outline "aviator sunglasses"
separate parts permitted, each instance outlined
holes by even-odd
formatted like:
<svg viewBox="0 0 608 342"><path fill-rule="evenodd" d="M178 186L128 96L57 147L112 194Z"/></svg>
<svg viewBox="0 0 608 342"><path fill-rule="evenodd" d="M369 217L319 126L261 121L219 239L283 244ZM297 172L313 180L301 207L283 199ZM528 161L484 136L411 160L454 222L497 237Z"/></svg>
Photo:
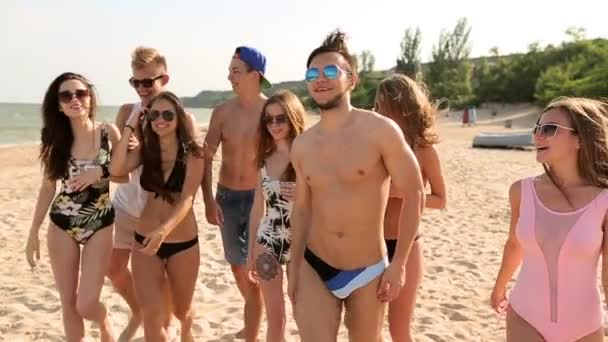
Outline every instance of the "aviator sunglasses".
<svg viewBox="0 0 608 342"><path fill-rule="evenodd" d="M321 70L315 67L307 69L305 74L305 78L306 82L313 82L319 78L321 71L325 77L330 80L335 80L338 76L341 71L347 74L351 74L349 72L341 68L338 65L332 64L326 66Z"/></svg>
<svg viewBox="0 0 608 342"><path fill-rule="evenodd" d="M169 122L173 120L175 116L175 113L169 110L166 110L161 112L157 110L150 110L147 115L148 119L152 122L162 116L163 120Z"/></svg>

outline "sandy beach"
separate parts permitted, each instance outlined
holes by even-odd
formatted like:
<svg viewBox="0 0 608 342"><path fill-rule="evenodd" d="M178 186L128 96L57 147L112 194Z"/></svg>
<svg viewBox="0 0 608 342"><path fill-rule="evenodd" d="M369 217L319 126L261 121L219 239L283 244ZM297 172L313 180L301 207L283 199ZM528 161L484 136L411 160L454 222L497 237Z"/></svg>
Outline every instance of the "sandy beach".
<svg viewBox="0 0 608 342"><path fill-rule="evenodd" d="M413 325L416 341L504 341L504 325L489 308L488 300L501 259L503 243L507 235L509 221L508 190L511 183L521 178L539 173L543 170L535 161L535 152L514 150L471 149L472 138L477 132L512 131L503 127L504 122L495 118L491 125L482 123L490 118L479 113L480 125L462 128L454 119L442 118L439 127L443 142L438 146L448 190L448 209L444 211L429 210L425 213L422 226L426 273L420 291ZM46 244L47 218L40 232L42 259L37 270L31 272L24 256L24 244L31 221L40 182L40 168L37 159L37 145L0 149L0 258L5 266L0 270L0 341L63 341L60 303L50 269ZM195 323L194 333L198 341L232 341L234 333L242 327L242 301L227 265L224 261L219 229L205 222L203 202L200 193L194 205L200 229L201 264L195 298L198 313ZM110 311L116 335L122 330L128 320L128 308L107 280L102 293L102 300ZM289 314L287 329L288 341L299 341L293 317ZM99 337L88 323L87 330L93 341ZM524 126L531 127L529 117L518 118ZM345 330L342 326L339 341L347 341ZM388 327L384 327L384 337L389 341ZM143 331L139 330L137 341L143 341ZM215 165L217 175L218 161Z"/></svg>

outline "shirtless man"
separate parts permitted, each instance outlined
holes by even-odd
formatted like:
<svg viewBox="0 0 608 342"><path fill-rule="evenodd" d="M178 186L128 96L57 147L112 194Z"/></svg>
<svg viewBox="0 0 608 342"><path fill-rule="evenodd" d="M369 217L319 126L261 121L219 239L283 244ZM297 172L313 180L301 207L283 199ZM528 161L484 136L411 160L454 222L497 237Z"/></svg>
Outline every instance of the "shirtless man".
<svg viewBox="0 0 608 342"><path fill-rule="evenodd" d="M132 311L130 320L120 336L118 342L131 341L142 321L140 306L135 297L131 272L129 271L128 264L131 254L134 233L142 211L146 203L146 194L139 184L141 170L137 169L127 179L115 180L125 182L118 185L114 194L112 203L116 213L113 251L109 268L107 274L114 288L127 303ZM166 90L169 78L166 58L153 48L145 47L138 47L133 51L131 60L132 76L128 81L136 92L140 101L136 103L129 103L121 106L116 118L116 125L122 131L126 123L131 115L139 115L153 97ZM129 149L139 148L139 140L141 136L141 127L137 127L130 137ZM189 124L194 136L198 136L194 115L188 113ZM168 327L171 317L171 306L167 305L165 328ZM166 291L168 301L170 301L168 287Z"/></svg>
<svg viewBox="0 0 608 342"><path fill-rule="evenodd" d="M306 77L309 93L322 112L320 122L296 138L293 144L291 159L296 172L295 204L292 214L292 241L291 260L288 270L288 292L293 304L294 314L302 341L336 341L343 305L345 309L350 341L382 341L381 332L386 303L396 298L405 281L405 267L407 257L417 231L424 202L424 193L418 164L401 131L395 123L376 113L351 107L350 94L357 81L356 60L346 48L344 33L337 31L328 36L323 44L312 52L308 59ZM396 191L403 194L404 202L401 214L400 234L393 260L389 265L383 233L383 220L389 192L389 180Z"/></svg>
<svg viewBox="0 0 608 342"><path fill-rule="evenodd" d="M230 64L228 77L236 97L216 107L212 113L206 138L205 169L202 187L207 219L209 223L220 226L225 258L230 265L240 292L245 300L244 316L245 320L244 334L247 341L255 341L260 326L262 301L259 287L249 278L246 265L248 243L249 215L253 202L255 189L258 178L258 171L255 162L257 147L257 134L263 105L267 98L262 92L263 88L270 87L270 83L264 78L266 62L264 55L254 48L242 46L236 49ZM212 164L213 158L220 144L222 144L221 164L216 199L212 196Z"/></svg>

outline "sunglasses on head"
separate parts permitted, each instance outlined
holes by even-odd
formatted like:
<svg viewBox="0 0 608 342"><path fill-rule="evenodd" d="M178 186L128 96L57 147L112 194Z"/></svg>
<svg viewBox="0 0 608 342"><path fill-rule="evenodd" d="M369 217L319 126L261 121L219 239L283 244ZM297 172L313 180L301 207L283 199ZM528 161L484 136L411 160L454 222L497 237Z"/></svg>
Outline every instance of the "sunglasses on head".
<svg viewBox="0 0 608 342"><path fill-rule="evenodd" d="M79 89L74 92L68 91L69 90L59 92L58 95L59 101L66 104L70 103L74 97L81 101L90 96L90 94L89 90L85 89Z"/></svg>
<svg viewBox="0 0 608 342"><path fill-rule="evenodd" d="M175 113L169 110L161 111L163 112L156 110L150 110L152 111L148 111L147 118L152 122L162 116L163 120L169 122L173 120L175 116Z"/></svg>
<svg viewBox="0 0 608 342"><path fill-rule="evenodd" d="M534 128L533 133L535 136L540 136L544 138L550 138L556 135L557 132L559 128L565 129L571 131L575 131L575 129L557 124L553 123L548 123L550 124L546 124L540 125L536 124Z"/></svg>
<svg viewBox="0 0 608 342"><path fill-rule="evenodd" d="M133 77L129 79L129 83L130 83L132 87L137 89L140 85L141 86L145 88L151 88L156 80L161 79L165 75L161 75L154 78L147 78L139 80L134 78Z"/></svg>
<svg viewBox="0 0 608 342"><path fill-rule="evenodd" d="M264 122L266 125L270 125L274 123L279 125L280 124L284 124L288 122L288 118L286 114L280 114L275 116L267 115L264 118Z"/></svg>
<svg viewBox="0 0 608 342"><path fill-rule="evenodd" d="M319 78L321 71L325 77L330 80L334 80L338 77L340 72L343 72L347 74L351 74L337 65L333 64L332 65L328 65L322 68L322 72L319 68L314 67L307 70L305 74L305 78L306 82L313 82Z"/></svg>

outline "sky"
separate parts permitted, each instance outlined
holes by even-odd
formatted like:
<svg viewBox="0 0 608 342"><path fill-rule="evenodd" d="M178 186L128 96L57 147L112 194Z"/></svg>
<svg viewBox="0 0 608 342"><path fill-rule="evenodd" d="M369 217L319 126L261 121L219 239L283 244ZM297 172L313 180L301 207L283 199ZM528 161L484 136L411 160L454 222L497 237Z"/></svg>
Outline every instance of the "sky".
<svg viewBox="0 0 608 342"><path fill-rule="evenodd" d="M349 45L352 52L371 51L376 58L376 69L392 68L400 52L400 42L407 27L419 27L422 32L422 59L427 62L442 30L451 30L460 17L466 17L471 27L472 57L486 55L492 47L498 47L500 53L526 52L529 43L558 44L566 39L565 30L573 26L585 28L587 38L608 37L608 26L604 17L608 11L608 1L602 0L525 0L495 1L465 0L456 1L412 0L316 0L294 1L264 0L173 1L147 0L69 0L1 0L0 5L0 102L41 102L47 87L56 76L67 70L83 74L96 86L102 105L115 105L135 100L135 94L127 81L131 75L129 54L139 45L154 47L167 57L171 79L169 89L181 96L193 96L202 90L223 90L231 89L226 77L230 58L236 46L249 45L260 49L268 58L266 77L273 82L303 79L307 55L321 43L327 34L338 27L349 35Z"/></svg>

